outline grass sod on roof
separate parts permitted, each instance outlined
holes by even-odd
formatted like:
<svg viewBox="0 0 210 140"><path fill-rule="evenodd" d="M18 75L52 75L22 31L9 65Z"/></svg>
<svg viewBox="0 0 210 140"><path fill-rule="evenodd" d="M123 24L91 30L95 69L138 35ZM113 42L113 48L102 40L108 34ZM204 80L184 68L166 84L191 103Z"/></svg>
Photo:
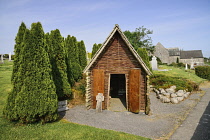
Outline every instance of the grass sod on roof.
<svg viewBox="0 0 210 140"><path fill-rule="evenodd" d="M204 80L206 79L201 78L196 75L195 76L195 71L193 70L188 69L186 72L184 67L180 68L178 68L171 66L161 65L160 64L159 69L168 69L168 71L153 71L154 74L161 74L172 77L179 77L187 79L196 83L199 84L207 80Z"/></svg>
<svg viewBox="0 0 210 140"><path fill-rule="evenodd" d="M4 105L5 105L8 93L11 91L12 87L11 82L12 66L13 62L4 61L6 62L4 64L0 64L0 119L0 139L9 139L7 140L16 139L44 139L42 140L48 139L46 140L53 139L68 139L75 140L73 139L86 140L94 140L98 139L103 140L116 140L120 139L125 140L148 140L150 139L146 138L121 132L119 132L108 130L100 129L88 126L83 125L75 124L68 122L63 119L59 121L42 125L40 123L24 125L11 122L7 121L3 116L2 113Z"/></svg>

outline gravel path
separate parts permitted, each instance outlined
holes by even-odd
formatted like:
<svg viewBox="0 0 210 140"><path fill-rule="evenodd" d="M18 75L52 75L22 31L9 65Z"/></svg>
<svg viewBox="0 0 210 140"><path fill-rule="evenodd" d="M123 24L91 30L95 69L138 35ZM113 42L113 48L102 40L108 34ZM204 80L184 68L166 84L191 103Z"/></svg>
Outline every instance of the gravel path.
<svg viewBox="0 0 210 140"><path fill-rule="evenodd" d="M184 138L184 140L210 140L210 88L208 89L203 89L207 92L206 93L202 98L198 104L196 106L190 113L188 117L186 119L171 137L170 140L179 140Z"/></svg>
<svg viewBox="0 0 210 140"><path fill-rule="evenodd" d="M81 124L87 125L99 128L107 129L124 132L154 139L158 139L160 138L164 139L168 139L178 127L192 108L197 104L201 97L202 97L203 93L196 93L192 94L189 98L182 102L178 104L171 104L161 103L156 97L155 93L151 93L150 95L152 115L149 116L142 113L140 114L134 114L130 112L124 111L126 112L116 112L105 110L101 113L96 113L94 109L86 110L84 106L77 106L66 111L64 118L71 122Z"/></svg>

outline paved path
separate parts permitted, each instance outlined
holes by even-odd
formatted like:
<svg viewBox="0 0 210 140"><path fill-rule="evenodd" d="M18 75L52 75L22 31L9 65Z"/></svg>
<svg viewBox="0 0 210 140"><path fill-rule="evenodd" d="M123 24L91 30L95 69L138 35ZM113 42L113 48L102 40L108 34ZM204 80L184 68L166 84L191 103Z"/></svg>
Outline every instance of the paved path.
<svg viewBox="0 0 210 140"><path fill-rule="evenodd" d="M70 121L70 122L87 125L99 128L107 129L124 132L154 139L168 139L169 137L180 124L187 114L197 103L200 100L202 93L198 93L192 94L189 98L182 102L178 104L162 103L156 97L155 93L151 93L150 95L152 115L148 116L143 114L135 114L126 111L122 112L116 112L105 110L101 113L96 113L95 109L86 110L84 106L77 106L66 111L64 118ZM184 140L183 138L178 140Z"/></svg>
<svg viewBox="0 0 210 140"><path fill-rule="evenodd" d="M210 88L208 89L202 89L206 91L206 93L202 98L195 108L191 111L189 115L179 128L176 131L172 136L170 139L171 140L210 140Z"/></svg>

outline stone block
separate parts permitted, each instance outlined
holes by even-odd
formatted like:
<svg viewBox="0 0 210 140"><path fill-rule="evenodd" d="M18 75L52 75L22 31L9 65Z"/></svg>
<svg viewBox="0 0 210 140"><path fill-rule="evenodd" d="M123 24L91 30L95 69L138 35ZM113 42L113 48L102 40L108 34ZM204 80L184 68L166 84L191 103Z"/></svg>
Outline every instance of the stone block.
<svg viewBox="0 0 210 140"><path fill-rule="evenodd" d="M173 88L169 88L165 90L166 92L171 93L175 93L175 90Z"/></svg>
<svg viewBox="0 0 210 140"><path fill-rule="evenodd" d="M171 103L176 104L179 102L177 98L178 97L175 97L170 99L171 101Z"/></svg>
<svg viewBox="0 0 210 140"><path fill-rule="evenodd" d="M164 93L163 94L163 95L169 98L170 98L171 93L166 92Z"/></svg>
<svg viewBox="0 0 210 140"><path fill-rule="evenodd" d="M177 94L175 93L171 93L171 98L177 97Z"/></svg>
<svg viewBox="0 0 210 140"><path fill-rule="evenodd" d="M182 97L177 97L177 99L179 102L183 100L184 99L183 95Z"/></svg>
<svg viewBox="0 0 210 140"><path fill-rule="evenodd" d="M179 97L183 97L184 93L184 91L183 90L179 90L177 93L178 98Z"/></svg>
<svg viewBox="0 0 210 140"><path fill-rule="evenodd" d="M160 98L161 102L165 103L169 103L170 101L170 99L165 96L163 96Z"/></svg>

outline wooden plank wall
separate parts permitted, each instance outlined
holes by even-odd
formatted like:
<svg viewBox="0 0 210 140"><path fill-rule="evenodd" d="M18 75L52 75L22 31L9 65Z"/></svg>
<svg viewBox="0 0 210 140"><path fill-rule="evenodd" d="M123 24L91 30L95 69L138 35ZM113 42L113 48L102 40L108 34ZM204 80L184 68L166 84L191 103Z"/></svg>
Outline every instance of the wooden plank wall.
<svg viewBox="0 0 210 140"><path fill-rule="evenodd" d="M112 42L110 42L106 48L101 54L98 58L95 64L90 68L91 72L90 82L92 87L91 90L92 95L93 93L93 76L94 78L93 71L95 69L103 69L105 73L104 85L105 85L104 93L105 99L105 109L107 109L108 103L107 105L107 101L109 98L109 93L108 88L109 78L110 74L125 74L126 76L126 82L130 81L129 80L129 73L130 69L134 68L138 68L141 69L141 79L145 79L146 78L146 74L142 67L136 59L134 55L130 52L129 48L127 47L125 43L120 36L119 33L116 33L113 37ZM141 99L141 108L139 109L143 110L144 107L145 109L145 95L143 95L147 92L145 90L146 84L145 80L142 80L141 85L141 92L142 90Z"/></svg>

